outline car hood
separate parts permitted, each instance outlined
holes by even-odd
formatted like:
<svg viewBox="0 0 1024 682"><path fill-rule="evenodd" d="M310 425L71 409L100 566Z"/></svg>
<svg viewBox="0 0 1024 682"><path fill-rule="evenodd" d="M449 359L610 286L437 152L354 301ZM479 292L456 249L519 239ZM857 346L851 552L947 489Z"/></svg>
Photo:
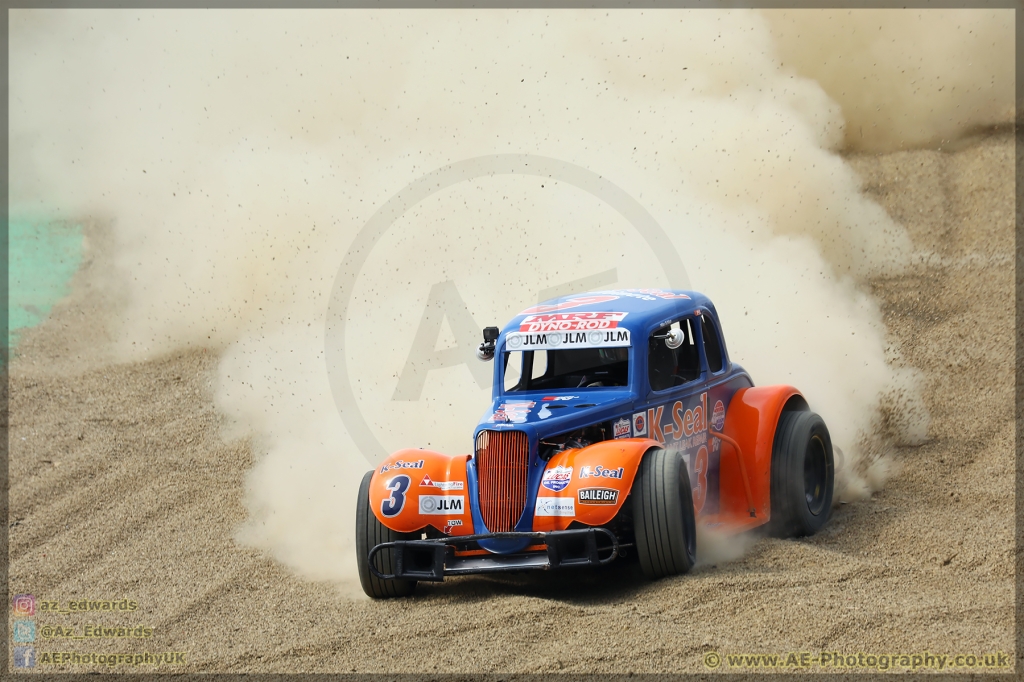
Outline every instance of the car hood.
<svg viewBox="0 0 1024 682"><path fill-rule="evenodd" d="M478 428L498 429L528 425L534 428L541 435L558 433L608 419L630 410L635 399L628 390L578 389L573 392L566 391L547 393L535 392L500 396L494 399L490 409L482 418Z"/></svg>

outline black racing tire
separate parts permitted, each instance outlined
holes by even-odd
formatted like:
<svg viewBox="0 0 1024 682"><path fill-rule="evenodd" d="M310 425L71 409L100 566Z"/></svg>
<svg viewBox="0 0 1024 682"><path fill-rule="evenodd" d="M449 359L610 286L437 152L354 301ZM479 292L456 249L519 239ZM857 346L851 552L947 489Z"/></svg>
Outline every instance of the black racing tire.
<svg viewBox="0 0 1024 682"><path fill-rule="evenodd" d="M654 579L688 572L696 562L696 528L691 486L686 466L678 452L668 452L660 448L653 448L644 454L632 486L633 514L635 547L642 570L647 578Z"/></svg>
<svg viewBox="0 0 1024 682"><path fill-rule="evenodd" d="M363 478L359 489L356 513L356 548L358 572L363 591L372 598L379 599L408 596L414 592L416 585L415 580L381 580L370 571L368 557L370 550L378 544L408 539L413 539L413 534L399 533L388 528L380 522L370 508L369 501L369 488L373 473L371 470ZM395 572L392 553L385 548L374 557L375 566L380 573L387 575Z"/></svg>
<svg viewBox="0 0 1024 682"><path fill-rule="evenodd" d="M771 515L768 526L769 533L777 537L793 537L813 535L824 526L830 515L834 489L834 463L833 448L828 429L820 416L810 411L784 411L778 421L772 454L770 491Z"/></svg>

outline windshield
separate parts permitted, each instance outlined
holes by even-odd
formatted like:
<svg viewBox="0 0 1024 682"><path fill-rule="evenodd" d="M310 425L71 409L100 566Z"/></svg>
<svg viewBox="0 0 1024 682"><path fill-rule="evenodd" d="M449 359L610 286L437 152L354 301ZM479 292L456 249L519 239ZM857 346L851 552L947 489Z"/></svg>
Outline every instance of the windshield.
<svg viewBox="0 0 1024 682"><path fill-rule="evenodd" d="M629 348L625 347L591 348L560 350L513 351L504 353L504 388L506 392L538 390L571 389L628 385Z"/></svg>

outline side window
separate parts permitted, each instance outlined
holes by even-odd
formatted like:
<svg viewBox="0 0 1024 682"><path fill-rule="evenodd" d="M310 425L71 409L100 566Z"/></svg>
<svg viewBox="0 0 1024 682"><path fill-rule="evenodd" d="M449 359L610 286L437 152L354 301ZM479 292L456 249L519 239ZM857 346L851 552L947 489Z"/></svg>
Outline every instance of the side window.
<svg viewBox="0 0 1024 682"><path fill-rule="evenodd" d="M522 352L516 352L514 353L505 353L504 388L506 392L514 390L520 383L522 372Z"/></svg>
<svg viewBox="0 0 1024 682"><path fill-rule="evenodd" d="M530 373L530 379L536 379L542 377L546 374L548 366L546 349L534 351L505 353L504 387L506 392L525 389L529 383L523 381L523 365L532 363L532 369Z"/></svg>
<svg viewBox="0 0 1024 682"><path fill-rule="evenodd" d="M649 339L648 348L648 363L649 379L652 390L661 391L699 379L701 372L698 352L694 339L690 318L686 317L667 326L655 330ZM664 336L674 329L683 332L683 342L678 348L672 349L667 346Z"/></svg>
<svg viewBox="0 0 1024 682"><path fill-rule="evenodd" d="M716 373L722 370L723 366L723 359L721 347L715 325L708 315L702 313L701 317L702 335L704 343L705 352L709 367L710 373Z"/></svg>
<svg viewBox="0 0 1024 682"><path fill-rule="evenodd" d="M547 350L541 350L533 351L533 364L531 376L532 379L536 379L545 376L548 368Z"/></svg>

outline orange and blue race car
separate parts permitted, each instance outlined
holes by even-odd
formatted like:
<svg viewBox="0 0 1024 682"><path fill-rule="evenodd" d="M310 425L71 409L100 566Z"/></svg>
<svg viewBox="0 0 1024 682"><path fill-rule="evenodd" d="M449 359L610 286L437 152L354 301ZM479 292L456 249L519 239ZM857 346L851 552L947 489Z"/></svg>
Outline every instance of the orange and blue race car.
<svg viewBox="0 0 1024 682"><path fill-rule="evenodd" d="M445 576L602 565L633 556L650 579L685 573L696 563L696 524L736 534L762 526L777 536L811 535L825 524L831 511L834 477L833 450L827 426L796 388L784 385L755 387L747 371L730 360L714 305L706 296L692 291L625 289L561 297L522 311L503 329L487 327L477 356L494 364L493 402L474 433L472 454L451 455L420 449L398 450L362 479L356 519L357 566L364 591L374 599L410 595L418 581L443 581Z"/></svg>

